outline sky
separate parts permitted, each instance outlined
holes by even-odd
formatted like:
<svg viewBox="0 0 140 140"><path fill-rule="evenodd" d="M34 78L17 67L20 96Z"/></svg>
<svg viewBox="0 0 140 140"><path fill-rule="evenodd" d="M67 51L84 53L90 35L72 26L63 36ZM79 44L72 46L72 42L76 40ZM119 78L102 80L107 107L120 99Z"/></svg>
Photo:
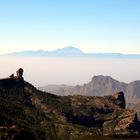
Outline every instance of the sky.
<svg viewBox="0 0 140 140"><path fill-rule="evenodd" d="M69 46L73 46L78 48L86 52L96 52L131 53L135 53L140 54L140 14L140 0L0 0L0 53L6 53L24 50L52 50Z"/></svg>

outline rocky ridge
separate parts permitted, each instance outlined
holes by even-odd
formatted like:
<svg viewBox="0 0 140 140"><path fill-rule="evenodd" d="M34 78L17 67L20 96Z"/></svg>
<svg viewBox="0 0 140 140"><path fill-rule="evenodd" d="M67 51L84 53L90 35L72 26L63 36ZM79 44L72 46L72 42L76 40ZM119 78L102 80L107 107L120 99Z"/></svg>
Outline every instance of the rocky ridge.
<svg viewBox="0 0 140 140"><path fill-rule="evenodd" d="M128 84L126 83L120 82L116 80L109 76L105 76L99 75L98 76L94 76L91 81L85 84L81 85L72 86L64 85L51 85L40 87L39 88L40 90L49 92L54 93L54 94L63 96L70 95L78 95L93 96L97 96L112 95L113 93L123 91L125 94L126 102L129 103L135 103L139 101L140 99L140 94L139 96L140 90L140 81L135 81Z"/></svg>
<svg viewBox="0 0 140 140"><path fill-rule="evenodd" d="M29 138L32 140L61 139L69 139L67 140L76 139L99 139L114 139L107 136L111 136L140 137L140 123L137 117L137 113L133 110L125 109L125 100L123 92L118 92L113 95L101 97L95 96L94 97L77 95L78 96L59 96L51 94L46 92L42 92L38 90L28 82L24 81L24 78L20 76L21 79L18 81L15 77L9 78L5 86L5 79L0 80L0 139L7 140L16 140L22 137L26 139ZM7 85L9 81L14 82L11 86L7 88Z"/></svg>

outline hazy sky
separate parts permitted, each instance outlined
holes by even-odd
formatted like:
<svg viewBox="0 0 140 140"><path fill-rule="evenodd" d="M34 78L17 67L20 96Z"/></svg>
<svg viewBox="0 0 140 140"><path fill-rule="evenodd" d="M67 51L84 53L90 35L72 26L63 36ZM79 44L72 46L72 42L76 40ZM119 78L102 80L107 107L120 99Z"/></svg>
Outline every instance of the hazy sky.
<svg viewBox="0 0 140 140"><path fill-rule="evenodd" d="M0 53L4 53L23 50L39 50L37 49L51 50L71 45L80 49L87 52L109 52L132 53L140 53L140 0L1 0L0 3Z"/></svg>
<svg viewBox="0 0 140 140"><path fill-rule="evenodd" d="M40 57L6 57L0 56L0 68L1 66L0 74L0 78L6 77L12 74L13 72L15 75L16 70L20 67L24 69L24 76L25 80L36 86L36 87L51 84L63 84L74 85L88 83L94 75L101 75L110 76L122 82L131 82L135 80L140 80L140 76L139 72L140 66L140 59L105 59L83 58L50 58L44 57L46 58Z"/></svg>

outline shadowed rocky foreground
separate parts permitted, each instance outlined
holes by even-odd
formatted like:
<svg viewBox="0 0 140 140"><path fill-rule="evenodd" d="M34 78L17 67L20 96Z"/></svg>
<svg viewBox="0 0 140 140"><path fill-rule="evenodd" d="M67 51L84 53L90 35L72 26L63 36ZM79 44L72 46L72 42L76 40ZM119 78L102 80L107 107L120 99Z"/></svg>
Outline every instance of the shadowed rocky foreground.
<svg viewBox="0 0 140 140"><path fill-rule="evenodd" d="M38 90L28 82L24 81L23 74L23 69L19 69L16 76L12 76L0 80L0 140L23 140L27 139L34 140L61 140L65 139L70 140L83 140L88 139L95 140L99 140L103 139L106 140L131 138L140 138L140 123L137 117L136 111L134 110L125 109L125 102L124 93L120 92L116 93L111 96L98 97L84 96L76 95L78 96L57 96L46 92L42 92Z"/></svg>

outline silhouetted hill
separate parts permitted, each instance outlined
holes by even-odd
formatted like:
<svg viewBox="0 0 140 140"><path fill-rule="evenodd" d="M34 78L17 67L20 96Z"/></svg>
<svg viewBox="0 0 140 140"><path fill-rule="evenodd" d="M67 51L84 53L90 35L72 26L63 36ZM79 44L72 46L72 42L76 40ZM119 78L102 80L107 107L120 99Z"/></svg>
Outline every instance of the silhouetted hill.
<svg viewBox="0 0 140 140"><path fill-rule="evenodd" d="M97 96L112 95L112 93L122 91L126 94L125 95L127 103L135 103L140 100L140 81L135 81L128 84L126 83L120 82L114 79L109 76L104 76L100 75L98 76L94 76L90 82L86 84L82 85L73 86L63 85L51 85L40 87L38 88L41 90L46 91L59 95L80 95L93 96Z"/></svg>
<svg viewBox="0 0 140 140"><path fill-rule="evenodd" d="M101 58L140 58L140 54L128 54L112 53L96 53L92 52L90 53L86 53L77 48L70 46L68 47L67 47L51 51L37 50L38 51L26 50L28 51L15 52L8 55L17 56L40 56L55 57L86 57Z"/></svg>
<svg viewBox="0 0 140 140"><path fill-rule="evenodd" d="M43 56L58 57L68 57L79 56L83 56L85 55L80 49L70 46L68 47L67 47L59 49L52 51L45 51L41 50L35 51L24 51L12 53L9 55L18 56Z"/></svg>
<svg viewBox="0 0 140 140"><path fill-rule="evenodd" d="M24 86L18 86L22 83L14 84L8 88L3 84L3 78L0 82L1 83L0 88L0 140L23 140L27 139L34 140L60 140L64 139L73 140L91 139L98 140L104 139L105 140L110 140L114 139L106 136L115 136L140 137L140 123L137 117L137 113L133 110L125 109L125 100L123 92L119 92L111 96L98 97L82 96L59 96L51 94L46 92L42 92L38 90L28 82L24 81L25 82Z"/></svg>
<svg viewBox="0 0 140 140"><path fill-rule="evenodd" d="M50 85L42 87L39 87L40 91L41 90L52 92L58 95L73 95L77 94L91 96L97 96L110 95L115 92L121 91L125 91L125 90L127 86L127 84L123 83L120 82L108 76L104 76L100 75L98 76L94 76L90 82L86 84L82 85L73 86L63 85ZM59 94L62 93L64 94Z"/></svg>

